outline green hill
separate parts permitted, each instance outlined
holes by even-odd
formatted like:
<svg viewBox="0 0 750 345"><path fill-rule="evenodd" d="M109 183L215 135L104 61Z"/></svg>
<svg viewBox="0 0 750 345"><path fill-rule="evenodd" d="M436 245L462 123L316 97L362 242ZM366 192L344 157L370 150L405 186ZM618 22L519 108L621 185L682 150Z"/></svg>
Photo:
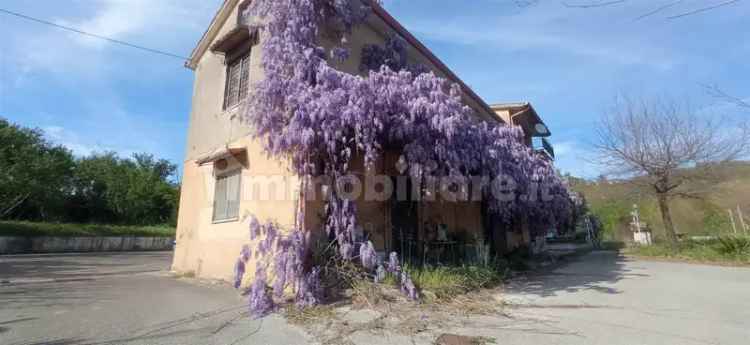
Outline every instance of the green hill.
<svg viewBox="0 0 750 345"><path fill-rule="evenodd" d="M672 214L678 234L697 235L707 235L728 234L733 232L728 210L733 209L738 230L742 230L737 217L738 204L744 213L745 222L750 226L750 162L731 162L719 166L716 170L718 178L717 183L702 187L701 198L677 199L672 201ZM629 226L631 219L629 214L634 204L639 206L642 220L654 231L654 237L664 238L664 230L656 201L652 196L629 181L588 181L571 177L570 184L573 190L584 194L592 212L598 216L604 224L606 237L610 239L624 240L631 238Z"/></svg>

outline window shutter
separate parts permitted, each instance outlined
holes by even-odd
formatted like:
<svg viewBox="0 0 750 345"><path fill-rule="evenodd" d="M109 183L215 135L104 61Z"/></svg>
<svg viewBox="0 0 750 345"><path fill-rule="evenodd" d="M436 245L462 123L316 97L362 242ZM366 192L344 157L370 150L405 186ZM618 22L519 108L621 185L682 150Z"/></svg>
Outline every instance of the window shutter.
<svg viewBox="0 0 750 345"><path fill-rule="evenodd" d="M239 211L241 191L241 171L237 171L228 175L219 177L216 180L215 185L214 202L213 221L218 222L222 221L235 220L239 218Z"/></svg>
<svg viewBox="0 0 750 345"><path fill-rule="evenodd" d="M240 188L240 172L227 177L227 202L226 219L235 219L239 217L239 210Z"/></svg>
<svg viewBox="0 0 750 345"><path fill-rule="evenodd" d="M245 99L248 93L250 81L249 77L250 61L250 50L234 59L228 64L227 71L227 77L225 89L224 109L226 109L236 105Z"/></svg>
<svg viewBox="0 0 750 345"><path fill-rule="evenodd" d="M243 101L248 94L249 84L249 67L250 53L244 56L241 60L241 74L239 82L239 88L238 103Z"/></svg>
<svg viewBox="0 0 750 345"><path fill-rule="evenodd" d="M216 180L215 188L214 211L214 221L227 219L227 177L221 177Z"/></svg>
<svg viewBox="0 0 750 345"><path fill-rule="evenodd" d="M228 68L227 77L227 81L225 93L225 108L227 108L237 104L237 99L239 88L240 74L241 64L241 60L238 60L231 63Z"/></svg>

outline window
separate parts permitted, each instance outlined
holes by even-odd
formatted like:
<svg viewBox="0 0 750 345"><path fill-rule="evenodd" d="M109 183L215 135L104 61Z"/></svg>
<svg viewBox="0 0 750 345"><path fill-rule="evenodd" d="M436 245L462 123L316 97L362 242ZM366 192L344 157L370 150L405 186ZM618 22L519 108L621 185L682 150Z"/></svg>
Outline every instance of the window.
<svg viewBox="0 0 750 345"><path fill-rule="evenodd" d="M218 176L215 183L214 207L213 216L213 222L225 222L237 220L239 217L239 208L241 177L241 170L236 170L236 171Z"/></svg>
<svg viewBox="0 0 750 345"><path fill-rule="evenodd" d="M224 109L227 109L236 105L243 101L249 89L249 67L250 51L249 49L230 60L227 66L227 74L225 90Z"/></svg>

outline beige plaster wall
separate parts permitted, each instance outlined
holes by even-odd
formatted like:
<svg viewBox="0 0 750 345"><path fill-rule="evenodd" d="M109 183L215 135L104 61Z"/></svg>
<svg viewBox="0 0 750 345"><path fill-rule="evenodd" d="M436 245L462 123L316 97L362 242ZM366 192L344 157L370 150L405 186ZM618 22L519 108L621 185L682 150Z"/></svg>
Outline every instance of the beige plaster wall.
<svg viewBox="0 0 750 345"><path fill-rule="evenodd" d="M185 273L190 272L200 277L205 278L229 280L232 276L233 265L243 245L248 244L254 249L256 244L249 242L249 215L254 215L263 223L270 221L276 222L285 229L292 229L295 224L295 213L299 199L299 178L290 173L286 164L282 161L268 159L261 149L261 144L257 141L246 137L232 143L233 146L243 146L247 148L246 153L226 158L229 163L226 169L220 170L212 163L198 165L193 159L185 162L177 230L175 255L173 263L173 270ZM215 176L225 171L230 171L241 168L240 220L213 224L213 205ZM265 186L267 181L273 181L282 192L277 194L262 190L257 192L260 185ZM250 265L248 272L254 272L254 266Z"/></svg>
<svg viewBox="0 0 750 345"><path fill-rule="evenodd" d="M213 150L227 143L247 136L250 132L250 127L241 121L241 116L245 112L242 104L224 110L223 106L226 77L226 66L223 56L209 51L201 57L195 71L195 76L186 152L186 160L194 159L200 155ZM262 51L257 43L251 49L250 68L250 81L251 85L263 80L263 70L261 66ZM227 21L218 32L217 39L222 37L234 28L237 22L237 8L235 8Z"/></svg>
<svg viewBox="0 0 750 345"><path fill-rule="evenodd" d="M289 229L293 226L297 199L288 196L279 200L259 200L253 197L251 183L254 179L286 177L289 188L298 186L299 182L290 172L285 162L268 158L263 151L261 143L248 137L252 129L240 119L245 110L243 104L227 109L223 109L226 69L224 57L207 51L200 59L195 71L194 87L183 174L173 270L184 273L191 273L203 278L231 280L234 262L244 244L249 244L249 215L254 214L262 221L274 221ZM214 187L217 170L212 163L197 165L196 158L230 144L234 147L245 147L247 152L237 157L229 157L229 169L242 169L241 188L240 217L238 221L213 224L212 220ZM252 84L262 81L261 50L258 44L251 48L250 79ZM219 30L217 40L234 28L237 22L237 7L235 7L225 24ZM255 272L252 263L247 271Z"/></svg>

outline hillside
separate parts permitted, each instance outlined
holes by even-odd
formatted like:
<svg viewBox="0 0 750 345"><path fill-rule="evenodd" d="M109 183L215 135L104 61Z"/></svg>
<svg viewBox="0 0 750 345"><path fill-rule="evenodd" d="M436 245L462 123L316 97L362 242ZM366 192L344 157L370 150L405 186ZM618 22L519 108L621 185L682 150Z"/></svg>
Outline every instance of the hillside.
<svg viewBox="0 0 750 345"><path fill-rule="evenodd" d="M705 189L701 199L677 199L672 202L672 214L678 233L694 235L712 235L732 232L728 209L735 211L735 222L739 222L736 215L736 211L738 204L743 211L746 222L750 221L750 162L733 162L722 165L717 171L720 177L718 183ZM605 225L606 237L622 240L631 237L628 225L631 219L629 214L634 204L639 206L642 218L654 232L656 238L663 238L664 234L661 218L655 199L637 188L629 181L588 181L571 178L571 189L584 194L592 212L599 216Z"/></svg>

